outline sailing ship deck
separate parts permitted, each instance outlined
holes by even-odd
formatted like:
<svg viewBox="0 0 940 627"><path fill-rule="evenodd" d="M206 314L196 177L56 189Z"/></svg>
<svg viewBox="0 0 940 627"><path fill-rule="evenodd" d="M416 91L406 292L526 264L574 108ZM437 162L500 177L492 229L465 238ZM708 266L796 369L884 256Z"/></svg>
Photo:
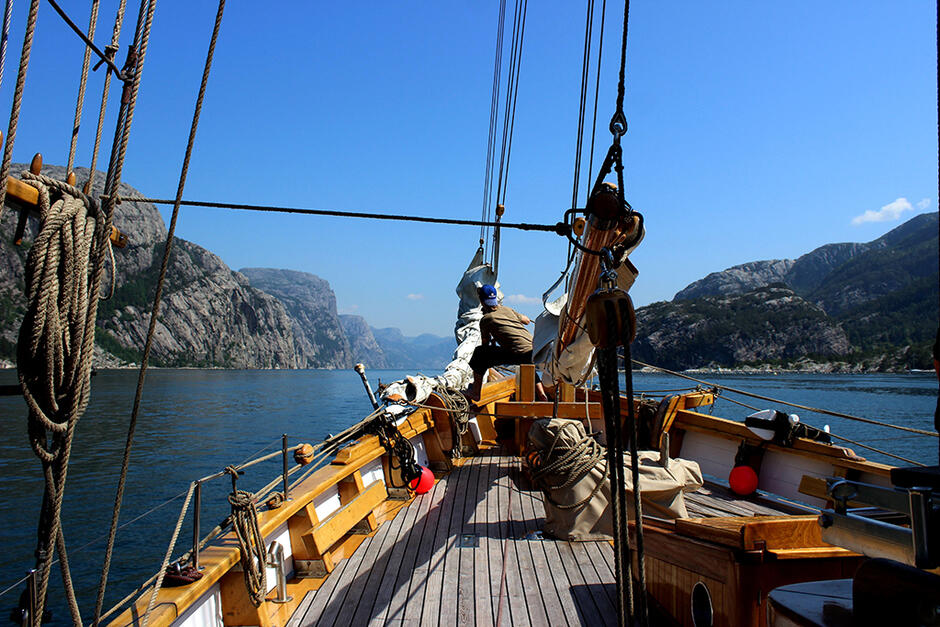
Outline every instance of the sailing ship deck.
<svg viewBox="0 0 940 627"><path fill-rule="evenodd" d="M539 540L544 514L540 491L530 489L520 469L521 459L493 450L467 460L458 470L440 479L431 491L415 499L362 544L350 558L341 562L320 588L307 594L288 625L294 627L313 625L396 625L511 624L516 625L615 624L615 582L612 547L608 541L575 543Z"/></svg>
<svg viewBox="0 0 940 627"><path fill-rule="evenodd" d="M616 624L614 558L610 542L566 542L540 538L545 515L541 493L530 486L521 468L521 460L494 449L468 459L451 474L439 479L432 490L401 509L360 546L350 558L342 561L319 589L308 593L287 625L293 627L320 625L498 625L595 625ZM703 490L690 498L689 509L693 515L750 515L775 512L748 502L737 502L715 490Z"/></svg>

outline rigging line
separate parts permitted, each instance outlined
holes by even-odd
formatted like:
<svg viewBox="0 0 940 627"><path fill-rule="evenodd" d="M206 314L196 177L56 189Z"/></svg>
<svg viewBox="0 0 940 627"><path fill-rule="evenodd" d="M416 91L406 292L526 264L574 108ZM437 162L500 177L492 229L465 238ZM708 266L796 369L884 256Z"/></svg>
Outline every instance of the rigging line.
<svg viewBox="0 0 940 627"><path fill-rule="evenodd" d="M879 449L845 437L829 432L830 436L844 441L856 446L911 464L911 465L924 466L925 464ZM725 396L722 399L755 411L759 411L758 408ZM907 436L909 438L914 436ZM902 438L906 436L900 436Z"/></svg>
<svg viewBox="0 0 940 627"><path fill-rule="evenodd" d="M2 80L4 71L11 19L12 11L12 6L13 0L7 0L5 4L2 31L2 35L0 35L0 85L2 85Z"/></svg>
<svg viewBox="0 0 940 627"><path fill-rule="evenodd" d="M90 194L92 190L96 173L97 161L99 153L110 90L111 72L106 72L105 74L98 120L91 161L89 168L89 178L86 184L86 193ZM126 0L121 0L115 19L110 46L106 50L111 54L117 54L119 41L126 9Z"/></svg>
<svg viewBox="0 0 940 627"><path fill-rule="evenodd" d="M577 131L571 207L577 206L577 196L580 179L580 172L582 155L584 126L587 92L587 86L589 74L591 48L593 24L594 0L589 0L587 3L582 64L581 87L579 101L579 113Z"/></svg>
<svg viewBox="0 0 940 627"><path fill-rule="evenodd" d="M645 363L635 359L631 362L642 367L648 367L666 373L730 392L750 397L821 414L894 429L932 437L940 437L938 433L910 427L903 426L851 415L789 402L709 382L692 377L688 375Z"/></svg>
<svg viewBox="0 0 940 627"><path fill-rule="evenodd" d="M522 17L522 23L520 32L518 52L518 57L516 65L515 84L513 90L511 113L509 121L509 127L508 142L506 151L505 184L503 188L503 196L501 204L505 205L505 200L508 188L509 171L511 160L511 154L516 106L518 99L519 77L521 73L521 65L524 42L524 37L527 12L527 0L523 0ZM498 271L498 266L500 247L499 241L500 233L499 225L494 228L494 241L493 264L494 272ZM497 223L499 224L501 218L497 214Z"/></svg>
<svg viewBox="0 0 940 627"><path fill-rule="evenodd" d="M493 85L491 95L491 101L485 171L482 212L481 217L482 221L488 221L491 214L491 191L496 132L502 64L502 51L504 35L505 12L506 0L501 0L500 4L493 75ZM481 225L480 240L481 246L486 242L486 227Z"/></svg>
<svg viewBox="0 0 940 627"><path fill-rule="evenodd" d="M323 210L291 207L258 205L189 200L180 200L179 204L185 206L266 212L288 213L310 215L384 220L467 226L495 226L526 231L554 232L563 235L568 228L561 222L553 225L528 223L502 223L473 220L382 214L333 210ZM175 204L175 200L128 196L120 196L121 201L142 202L157 204ZM108 199L108 195L103 195L101 199Z"/></svg>
<svg viewBox="0 0 940 627"><path fill-rule="evenodd" d="M92 51L99 57L100 61L106 64L115 74L121 81L126 81L129 77L125 76L122 72L107 55L99 49L95 45L81 30L58 5L55 0L48 0L48 2L62 18L71 29L82 39L86 46L86 55L89 48ZM96 6L95 12L98 10Z"/></svg>
<svg viewBox="0 0 940 627"><path fill-rule="evenodd" d="M593 160L595 148L595 139L597 126L598 99L603 53L603 45L606 22L606 0L602 0L602 6L599 41L597 60L597 65L592 124L591 142L590 146L588 176L586 182L586 197L590 197L591 187L591 174L593 171Z"/></svg>
<svg viewBox="0 0 940 627"><path fill-rule="evenodd" d="M132 80L124 82L121 105L116 126L108 172L106 178L105 190L110 195L114 195L120 186L127 149L151 32L157 0L141 0L133 46L129 49L127 66ZM102 566L95 607L93 626L97 627L100 621L116 535L117 527L129 463L129 455L133 440L135 422L132 417L129 426L113 510L109 537ZM116 204L116 198L109 198L105 206L105 229L110 230ZM95 282L95 294L99 288L103 265L96 269ZM138 393L143 382L138 378ZM110 245L110 240L106 238L103 245Z"/></svg>
<svg viewBox="0 0 940 627"><path fill-rule="evenodd" d="M519 31L522 24L522 8L523 0L516 0L516 7L514 15L513 34L509 71L506 89L506 97L504 106L502 139L496 197L497 205L504 199L503 188L506 179L506 153L510 126L509 122L514 84L517 84L517 59L520 59L519 51L520 47Z"/></svg>
<svg viewBox="0 0 940 627"><path fill-rule="evenodd" d="M86 45L83 56L82 69L80 75L80 81L70 141L70 146L67 160L66 173L73 171L75 155L83 108L90 62L91 48ZM89 21L87 40L94 40L98 18L99 0L92 0L92 6Z"/></svg>
<svg viewBox="0 0 940 627"><path fill-rule="evenodd" d="M7 183L12 161L12 154L22 102L23 94L38 13L39 0L31 0L24 37L11 111L7 135L6 134L2 164L0 168L0 215L4 208Z"/></svg>
<svg viewBox="0 0 940 627"><path fill-rule="evenodd" d="M511 112L509 124L508 142L506 149L506 155L505 176L502 197L502 202L504 205L507 193L512 144L514 132L514 121L517 101L518 97L519 79L521 72L521 64L524 45L524 37L527 14L527 0L523 0L522 17L522 23L519 36L518 55L515 71Z"/></svg>

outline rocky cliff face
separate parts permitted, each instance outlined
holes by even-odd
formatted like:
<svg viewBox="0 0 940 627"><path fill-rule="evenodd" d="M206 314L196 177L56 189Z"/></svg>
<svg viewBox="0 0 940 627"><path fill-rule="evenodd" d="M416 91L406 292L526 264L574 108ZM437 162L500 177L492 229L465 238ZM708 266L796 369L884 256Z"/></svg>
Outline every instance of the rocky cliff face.
<svg viewBox="0 0 940 627"><path fill-rule="evenodd" d="M808 357L820 359L840 359L852 350L843 328L828 318L821 308L804 300L780 283L739 295L700 298L695 300L657 303L637 310L638 335L632 349L632 356L637 360L675 370L705 367L728 367L766 362L792 361Z"/></svg>
<svg viewBox="0 0 940 627"><path fill-rule="evenodd" d="M688 300L708 296L717 296L731 294L741 294L760 287L780 282L784 282L788 272L794 265L793 260L773 260L752 262L735 266L721 272L712 273L686 287L675 295L674 300Z"/></svg>
<svg viewBox="0 0 940 627"><path fill-rule="evenodd" d="M247 280L229 269L217 256L194 244L176 239L164 287L163 301L152 350L152 364L157 365L180 365L288 368L297 366L290 320L283 306L277 299L249 286ZM99 352L99 365L138 361L144 342L165 240L165 226L157 209L151 204L124 200L115 210L114 224L130 239L125 249L115 249L116 271L114 296L99 303L97 344L107 352ZM33 221L23 247L14 247L10 241L16 220L15 212L5 209L0 224L4 236L0 251L0 296L5 314L0 322L1 349L10 356L22 317L23 271L26 252L39 225ZM97 199L103 189L105 174L98 172L91 196ZM43 169L44 174L61 179L66 175L63 167L50 166ZM140 193L128 185L122 185L120 191L122 198L141 197ZM88 178L88 169L78 168L75 174L80 187ZM26 166L14 166L13 173L21 172Z"/></svg>
<svg viewBox="0 0 940 627"><path fill-rule="evenodd" d="M293 330L298 368L347 368L354 365L350 345L337 314L335 295L328 282L312 274L288 270L261 268L245 268L240 271L254 287L274 296L283 303L293 322Z"/></svg>
<svg viewBox="0 0 940 627"><path fill-rule="evenodd" d="M383 369L390 367L384 352L378 343L370 327L363 317L355 315L340 315L339 318L350 344L351 355L354 363L362 363L366 368Z"/></svg>

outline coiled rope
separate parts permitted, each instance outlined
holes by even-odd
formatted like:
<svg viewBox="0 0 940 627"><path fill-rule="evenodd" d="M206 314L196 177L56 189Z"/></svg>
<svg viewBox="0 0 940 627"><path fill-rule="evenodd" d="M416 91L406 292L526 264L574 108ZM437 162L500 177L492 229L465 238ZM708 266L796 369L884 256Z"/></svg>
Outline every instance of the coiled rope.
<svg viewBox="0 0 940 627"><path fill-rule="evenodd" d="M238 472L234 467L228 467L225 471L232 476L233 490L228 499L231 506L233 527L239 544L242 565L246 587L251 601L255 607L260 606L266 594L265 552L264 541L260 531L253 495L249 492L237 489L236 485Z"/></svg>
<svg viewBox="0 0 940 627"><path fill-rule="evenodd" d="M77 421L84 412L89 400L95 323L102 264L102 242L108 238L96 204L76 188L46 176L23 172L23 179L39 191L40 229L29 251L25 271L27 308L20 331L17 352L18 377L28 409L28 432L32 449L42 463L45 480L45 489L39 525L36 558L40 575L36 615L30 617L33 624L38 626L43 613L55 542L60 554L60 564L73 621L81 623L71 583L60 518L72 439Z"/></svg>
<svg viewBox="0 0 940 627"><path fill-rule="evenodd" d="M469 401L461 392L441 386L437 386L434 392L441 400L444 405L444 411L450 415L452 428L452 445L449 457L456 459L462 456L461 444L463 437L469 429L470 411Z"/></svg>
<svg viewBox="0 0 940 627"><path fill-rule="evenodd" d="M589 434L578 439L574 444L568 445L560 441L563 435L578 431L575 423L565 423L556 433L550 446L544 454L537 450L530 450L524 458L531 472L532 479L542 490L551 503L559 509L576 509L591 501L607 480L609 475L609 465L605 463L602 477L598 480L597 484L588 496L573 504L559 504L551 496L551 491L567 489L585 477L606 455L605 449ZM561 483L550 483L552 477L561 479Z"/></svg>

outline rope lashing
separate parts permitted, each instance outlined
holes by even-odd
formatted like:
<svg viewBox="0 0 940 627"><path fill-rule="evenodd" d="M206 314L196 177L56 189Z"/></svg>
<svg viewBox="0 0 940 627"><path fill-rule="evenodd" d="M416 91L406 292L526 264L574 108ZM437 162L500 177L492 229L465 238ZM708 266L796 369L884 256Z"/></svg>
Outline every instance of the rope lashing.
<svg viewBox="0 0 940 627"><path fill-rule="evenodd" d="M605 449L589 434L579 439L572 446L560 443L563 435L575 428L572 422L557 431L550 446L544 454L537 450L530 450L524 458L531 472L532 479L554 506L560 509L576 509L591 501L600 490L609 477L610 464L605 464L603 474L589 495L574 504L560 504L552 498L551 493L556 490L564 490L575 484L588 474L606 455ZM560 483L552 483L548 480L552 477L563 478Z"/></svg>
<svg viewBox="0 0 940 627"><path fill-rule="evenodd" d="M89 402L93 347L103 249L102 242L109 237L95 203L76 188L46 176L25 171L21 177L39 191L39 231L29 251L25 269L27 307L20 331L17 352L18 377L28 409L28 430L31 447L43 465L45 490L37 537L37 565L40 575L37 615L31 618L36 626L43 612L54 551L53 542L57 543L66 590L72 590L60 519L72 439L76 424ZM69 604L74 618L78 612L73 596L69 594Z"/></svg>
<svg viewBox="0 0 940 627"><path fill-rule="evenodd" d="M231 506L233 528L238 540L244 577L249 597L255 607L260 606L266 594L265 552L264 541L258 523L257 510L251 493L237 489L238 470L231 466L225 469L232 477L233 490L228 499Z"/></svg>

